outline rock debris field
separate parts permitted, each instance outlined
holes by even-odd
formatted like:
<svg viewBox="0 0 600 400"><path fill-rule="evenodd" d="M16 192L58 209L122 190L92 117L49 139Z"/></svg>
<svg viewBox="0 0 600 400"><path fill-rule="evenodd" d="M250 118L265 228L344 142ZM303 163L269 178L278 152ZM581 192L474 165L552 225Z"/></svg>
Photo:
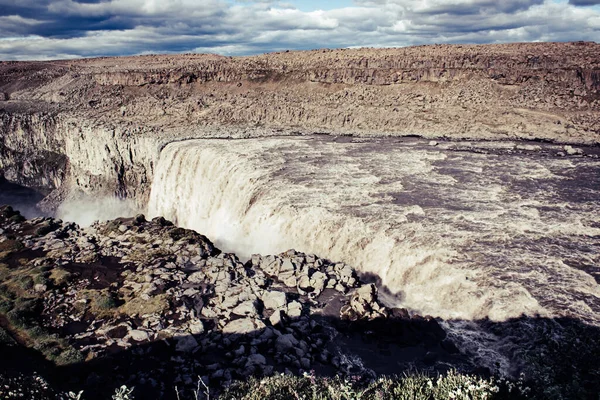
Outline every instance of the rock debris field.
<svg viewBox="0 0 600 400"><path fill-rule="evenodd" d="M376 285L363 283L350 266L291 250L278 255L266 256L254 255L244 264L234 254L220 253L205 236L175 226L160 217L147 222L143 215L101 223L83 229L74 224L48 218L25 219L7 206L0 208L0 273L4 282L0 287L0 303L14 327L11 333L24 344L32 342L43 354L73 376L62 382L67 386L85 376L84 387L101 393L120 383L136 386L137 390L168 396L174 387L194 389L200 375L215 388L226 386L233 380L256 376L315 371L324 374L370 379L383 372L397 373L417 365L426 370L446 370L449 364L470 368L435 319L410 314L404 309L388 309L379 302ZM396 362L381 363L392 356ZM363 354L353 353L350 344Z"/></svg>

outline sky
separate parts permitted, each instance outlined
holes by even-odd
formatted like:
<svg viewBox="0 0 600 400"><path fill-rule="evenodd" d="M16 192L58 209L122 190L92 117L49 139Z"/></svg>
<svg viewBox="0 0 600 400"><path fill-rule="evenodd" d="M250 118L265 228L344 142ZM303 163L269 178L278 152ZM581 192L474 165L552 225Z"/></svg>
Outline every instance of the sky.
<svg viewBox="0 0 600 400"><path fill-rule="evenodd" d="M327 1L305 0L270 1L266 0L0 0L0 60L35 60L164 53L215 53L225 55L249 55L273 51L357 47L392 47L439 43L487 43L584 40L600 42L600 0L331 0Z"/></svg>

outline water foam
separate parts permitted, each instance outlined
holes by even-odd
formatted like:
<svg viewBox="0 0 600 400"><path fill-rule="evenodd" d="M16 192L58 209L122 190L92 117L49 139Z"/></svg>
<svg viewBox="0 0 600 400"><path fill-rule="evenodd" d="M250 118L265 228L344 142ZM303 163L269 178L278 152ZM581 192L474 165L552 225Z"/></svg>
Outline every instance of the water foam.
<svg viewBox="0 0 600 400"><path fill-rule="evenodd" d="M309 138L283 138L233 141L214 140L190 141L169 144L163 151L156 170L148 210L150 216L162 215L181 225L206 234L225 250L248 256L252 253L273 254L292 248L346 262L363 272L377 275L391 292L388 301L424 313L448 319L474 320L484 318L501 321L524 314L546 316L573 315L598 322L600 292L594 279L586 271L564 264L565 259L586 265L598 265L599 244L588 239L600 235L600 207L597 201L574 203L562 198L562 184L578 176L578 163L568 160L534 157L506 158L493 155L451 152L426 146L381 140L356 142Z"/></svg>

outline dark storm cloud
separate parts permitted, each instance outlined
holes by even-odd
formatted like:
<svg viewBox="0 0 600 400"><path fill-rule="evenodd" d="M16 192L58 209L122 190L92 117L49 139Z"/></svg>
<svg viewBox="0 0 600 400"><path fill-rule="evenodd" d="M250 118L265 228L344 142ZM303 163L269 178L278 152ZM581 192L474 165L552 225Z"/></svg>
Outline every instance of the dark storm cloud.
<svg viewBox="0 0 600 400"><path fill-rule="evenodd" d="M20 0L0 0L0 59L38 59L169 52L215 52L223 54L248 54L287 49L305 49L327 47L370 46L397 46L431 43L488 43L514 41L531 41L600 40L600 15L596 9L577 6L597 4L600 0L571 0L571 4L554 2L550 0L356 0L352 6L324 11L305 12L283 2L274 1L176 0Z"/></svg>
<svg viewBox="0 0 600 400"><path fill-rule="evenodd" d="M569 3L578 6L585 6L600 5L600 0L569 0Z"/></svg>
<svg viewBox="0 0 600 400"><path fill-rule="evenodd" d="M493 0L479 0L477 1L453 2L442 3L419 12L421 13L430 14L438 14L465 15L487 13L513 13L529 9L532 5L542 4L544 0L505 0L501 1Z"/></svg>

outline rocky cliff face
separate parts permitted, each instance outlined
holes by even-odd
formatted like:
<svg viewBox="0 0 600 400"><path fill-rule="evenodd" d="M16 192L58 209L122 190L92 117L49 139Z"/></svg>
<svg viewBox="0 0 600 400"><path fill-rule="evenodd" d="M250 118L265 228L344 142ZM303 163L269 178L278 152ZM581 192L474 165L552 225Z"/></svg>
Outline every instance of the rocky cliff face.
<svg viewBox="0 0 600 400"><path fill-rule="evenodd" d="M147 184L151 179L154 158L158 156L157 141L145 136L132 136L119 128L107 126L91 127L84 121L53 113L20 113L4 113L0 122L0 169L7 180L35 189L45 194L51 194L45 205L48 210L52 209L71 192L76 195L81 194L101 193L138 199L143 203L146 196Z"/></svg>
<svg viewBox="0 0 600 400"><path fill-rule="evenodd" d="M594 43L530 43L532 44L428 46L393 49L322 50L277 53L237 58L207 55L151 56L26 63L0 63L0 169L11 180L51 191L66 184L72 190L84 192L101 191L120 196L133 196L142 205L146 200L154 166L162 146L170 141L194 137L240 137L322 132L368 136L395 135L481 139L538 139L562 142L597 144L600 139L600 46Z"/></svg>

